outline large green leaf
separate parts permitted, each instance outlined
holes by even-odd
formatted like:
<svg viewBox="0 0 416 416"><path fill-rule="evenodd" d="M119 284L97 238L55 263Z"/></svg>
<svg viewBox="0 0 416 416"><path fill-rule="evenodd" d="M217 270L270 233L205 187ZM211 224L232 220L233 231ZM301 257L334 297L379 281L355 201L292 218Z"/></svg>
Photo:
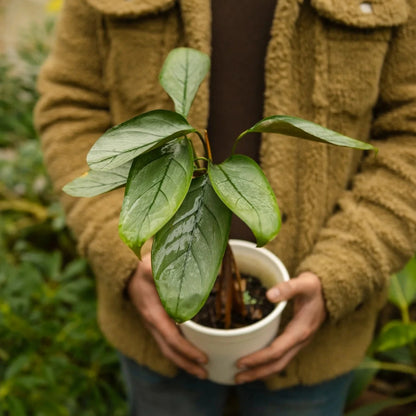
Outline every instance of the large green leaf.
<svg viewBox="0 0 416 416"><path fill-rule="evenodd" d="M414 371L416 374L416 368L415 363L413 359L411 349L414 347L409 347L409 345L404 345L404 346L383 351L382 354L383 360L387 360L391 362L400 364L401 365L405 365L410 367L414 366ZM368 352L371 353L371 350Z"/></svg>
<svg viewBox="0 0 416 416"><path fill-rule="evenodd" d="M171 51L165 61L160 74L160 82L162 86L174 102L176 111L186 117L199 87L209 70L210 66L210 60L207 55L194 49L186 48L178 48Z"/></svg>
<svg viewBox="0 0 416 416"><path fill-rule="evenodd" d="M215 191L227 207L245 222L249 226L256 238L258 246L262 246L275 237L279 230L281 222L279 210L275 195L270 185L263 172L256 162L247 156L241 155L233 155L221 164L217 165L210 163L208 171L212 185Z"/></svg>
<svg viewBox="0 0 416 416"><path fill-rule="evenodd" d="M132 162L130 161L109 171L96 171L90 170L83 175L70 182L63 187L63 191L72 196L79 197L93 197L125 185L127 181L127 179Z"/></svg>
<svg viewBox="0 0 416 416"><path fill-rule="evenodd" d="M164 110L155 110L143 114L133 118L110 129L102 135L92 147L87 156L87 161L92 170L111 170L158 146L163 144L168 141L195 131L193 127L189 125L185 118L175 112Z"/></svg>
<svg viewBox="0 0 416 416"><path fill-rule="evenodd" d="M410 345L415 342L416 338L416 322L404 323L401 321L392 320L385 325L380 333L377 337L373 342L371 346L371 352L381 352L401 347Z"/></svg>
<svg viewBox="0 0 416 416"><path fill-rule="evenodd" d="M312 122L300 118L283 115L274 115L266 118L258 122L252 127L244 132L239 138L248 133L254 132L263 133L276 133L308 140L331 144L335 145L365 150L376 150L372 145L343 135Z"/></svg>
<svg viewBox="0 0 416 416"><path fill-rule="evenodd" d="M398 273L392 276L391 281L389 293L389 300L399 308L402 310L408 308L412 303L416 301L416 258L412 258L408 263L404 269Z"/></svg>
<svg viewBox="0 0 416 416"><path fill-rule="evenodd" d="M135 159L127 184L121 212L119 228L121 239L140 256L140 249L144 242L153 236L175 213L183 201L191 183L193 168L193 154L191 145L187 139L178 139L163 146L146 153Z"/></svg>
<svg viewBox="0 0 416 416"><path fill-rule="evenodd" d="M152 249L152 267L157 289L163 305L170 316L178 322L182 322L191 319L201 308L209 294L216 279L228 240L230 225L231 213L218 197L210 185L208 177L205 175L193 180L189 191L183 203L173 218L155 236Z"/></svg>

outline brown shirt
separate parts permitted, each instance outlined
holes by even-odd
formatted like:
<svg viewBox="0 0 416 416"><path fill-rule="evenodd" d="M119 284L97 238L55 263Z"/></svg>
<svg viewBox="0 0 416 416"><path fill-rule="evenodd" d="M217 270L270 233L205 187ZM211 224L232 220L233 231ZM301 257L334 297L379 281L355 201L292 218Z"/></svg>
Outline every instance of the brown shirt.
<svg viewBox="0 0 416 416"><path fill-rule="evenodd" d="M210 114L208 128L208 132L212 148L214 163L220 163L229 156L235 138L244 130L250 127L263 117L264 79L264 64L276 0L212 0L212 57L210 101ZM258 134L250 134L241 141L237 148L237 152L248 155L258 161L258 153L260 138ZM253 240L252 234L243 223L234 219L231 234L232 238L241 238Z"/></svg>

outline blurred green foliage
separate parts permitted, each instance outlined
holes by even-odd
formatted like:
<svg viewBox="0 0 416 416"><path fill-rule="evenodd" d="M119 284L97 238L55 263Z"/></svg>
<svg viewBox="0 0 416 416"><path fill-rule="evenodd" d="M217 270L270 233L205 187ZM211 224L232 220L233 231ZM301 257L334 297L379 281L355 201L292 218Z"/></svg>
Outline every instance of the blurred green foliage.
<svg viewBox="0 0 416 416"><path fill-rule="evenodd" d="M389 303L381 315L380 326L363 362L355 372L354 380L349 393L351 402L358 398L365 389L371 389L383 395L385 399L359 408L347 414L349 416L371 416L379 414L382 410L397 406L407 405L413 403L412 410L416 413L416 362L416 256L409 262L403 270L392 276L389 293Z"/></svg>
<svg viewBox="0 0 416 416"><path fill-rule="evenodd" d="M46 20L45 25L32 28L23 38L16 59L0 55L0 296L0 415L15 416L27 415L44 416L77 415L91 416L126 415L124 391L116 354L103 338L97 326L94 280L86 262L77 256L74 242L65 224L65 218L53 192L43 164L39 141L33 126L33 108L37 99L35 84L40 65L45 59L53 33L53 20Z"/></svg>

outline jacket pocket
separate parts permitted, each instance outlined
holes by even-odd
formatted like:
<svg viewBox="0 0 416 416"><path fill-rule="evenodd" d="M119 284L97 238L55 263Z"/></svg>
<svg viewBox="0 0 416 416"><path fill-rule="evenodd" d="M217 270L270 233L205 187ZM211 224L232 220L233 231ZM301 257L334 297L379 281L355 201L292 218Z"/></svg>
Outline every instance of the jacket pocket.
<svg viewBox="0 0 416 416"><path fill-rule="evenodd" d="M102 14L107 16L125 18L132 18L154 14L165 11L174 6L176 0L103 0L85 0L89 5Z"/></svg>
<svg viewBox="0 0 416 416"><path fill-rule="evenodd" d="M326 44L324 50L327 55L326 95L330 113L347 113L354 118L365 116L369 117L377 101L380 90L380 80L386 55L388 51L390 41L397 27L406 23L409 13L408 6L406 0L311 0L311 4L321 21L323 40Z"/></svg>
<svg viewBox="0 0 416 416"><path fill-rule="evenodd" d="M311 4L321 16L337 23L358 28L377 28L397 26L406 22L409 14L409 10L406 0L315 0L311 0Z"/></svg>

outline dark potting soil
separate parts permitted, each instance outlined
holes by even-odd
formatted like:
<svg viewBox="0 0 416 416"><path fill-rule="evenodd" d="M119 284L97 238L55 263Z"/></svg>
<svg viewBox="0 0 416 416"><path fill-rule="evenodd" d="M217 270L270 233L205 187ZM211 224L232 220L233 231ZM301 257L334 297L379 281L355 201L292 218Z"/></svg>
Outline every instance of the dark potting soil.
<svg viewBox="0 0 416 416"><path fill-rule="evenodd" d="M241 277L243 285L243 298L246 311L246 316L242 316L237 310L232 311L231 329L243 327L254 323L260 320L269 314L274 309L276 305L268 301L266 297L266 289L257 278L243 274ZM216 316L216 297L217 289L215 285L204 306L193 319L194 322L211 328L224 329L223 314L222 312L222 317L218 320Z"/></svg>

